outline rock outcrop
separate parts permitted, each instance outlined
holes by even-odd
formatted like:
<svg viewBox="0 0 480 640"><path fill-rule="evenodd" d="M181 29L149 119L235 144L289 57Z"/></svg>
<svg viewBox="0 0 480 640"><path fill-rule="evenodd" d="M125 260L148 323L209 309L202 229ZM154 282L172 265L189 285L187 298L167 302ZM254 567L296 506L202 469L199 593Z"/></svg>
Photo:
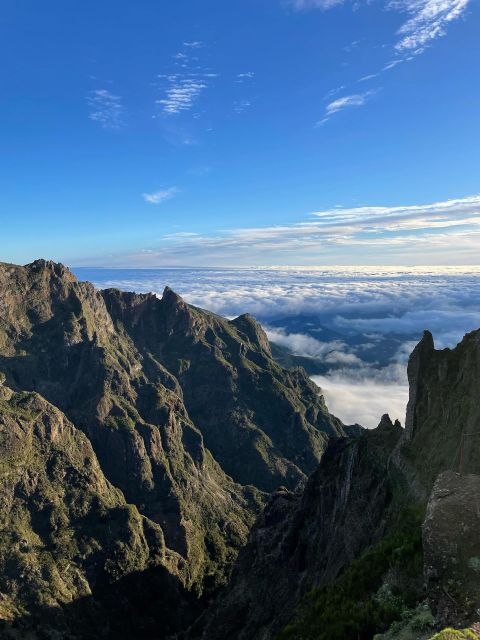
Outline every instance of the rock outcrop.
<svg viewBox="0 0 480 640"><path fill-rule="evenodd" d="M480 483L480 475L461 475L450 470L441 474L436 481L428 503L426 516L423 526L423 536L425 560L425 574L429 602L440 623L444 625L449 624L453 621L460 626L465 626L473 620L480 619Z"/></svg>

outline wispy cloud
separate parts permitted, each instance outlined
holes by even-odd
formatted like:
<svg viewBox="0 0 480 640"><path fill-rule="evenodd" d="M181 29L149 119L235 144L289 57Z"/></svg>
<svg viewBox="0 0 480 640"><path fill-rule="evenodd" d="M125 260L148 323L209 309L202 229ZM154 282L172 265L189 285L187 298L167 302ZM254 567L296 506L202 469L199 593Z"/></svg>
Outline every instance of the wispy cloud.
<svg viewBox="0 0 480 640"><path fill-rule="evenodd" d="M353 94L339 98L329 103L326 107L323 119L318 122L317 125L323 125L329 120L331 116L347 108L363 106L372 95L377 92L372 90L359 94Z"/></svg>
<svg viewBox="0 0 480 640"><path fill-rule="evenodd" d="M163 189L150 193L143 193L142 196L145 201L151 204L157 205L162 203L172 198L179 193L179 189L176 187L171 187L169 188Z"/></svg>
<svg viewBox="0 0 480 640"><path fill-rule="evenodd" d="M156 101L157 104L162 106L164 112L168 114L177 114L191 109L203 90L207 88L207 83L197 76L183 77L179 74L175 74L167 77L170 85L166 91L165 97Z"/></svg>
<svg viewBox="0 0 480 640"><path fill-rule="evenodd" d="M234 109L235 113L240 114L251 107L252 104L250 100L239 100L234 103Z"/></svg>
<svg viewBox="0 0 480 640"><path fill-rule="evenodd" d="M296 10L300 10L319 9L326 10L343 3L343 0L286 0L285 4L292 7Z"/></svg>
<svg viewBox="0 0 480 640"><path fill-rule="evenodd" d="M269 340L274 343L287 348L290 352L296 355L320 359L326 364L361 365L363 361L347 347L346 343L340 340L335 340L327 342L320 341L309 335L298 333L288 333L284 328L274 328L266 326L265 328Z"/></svg>
<svg viewBox="0 0 480 640"><path fill-rule="evenodd" d="M183 43L183 50L176 53L172 56L174 60L174 69L171 73L161 74L157 76L167 84L163 89L163 96L157 99L156 103L166 115L174 115L190 111L197 103L201 95L219 75L204 65L194 50L201 49L204 45L199 41Z"/></svg>
<svg viewBox="0 0 480 640"><path fill-rule="evenodd" d="M89 107L89 118L94 121L99 123L104 129L118 130L124 125L124 109L121 97L112 93L106 89L98 89L90 92L87 98L87 103Z"/></svg>
<svg viewBox="0 0 480 640"><path fill-rule="evenodd" d="M236 82L238 83L242 83L249 80L253 79L255 76L255 72L251 71L247 71L249 72L244 72L237 74L237 78Z"/></svg>
<svg viewBox="0 0 480 640"><path fill-rule="evenodd" d="M348 264L391 263L402 264L413 262L418 264L447 263L477 264L480 247L480 195L429 204L388 207L369 206L352 208L335 208L314 212L303 221L288 225L229 229L206 235L170 238L168 245L160 243L158 251L152 254L150 264L207 264L211 265L232 264ZM122 256L125 261L140 264L144 257L136 258ZM164 191L171 195L169 190L162 190L157 198L151 194L160 203L164 198Z"/></svg>
<svg viewBox="0 0 480 640"><path fill-rule="evenodd" d="M357 81L359 82L365 82L376 78L379 77L380 73L372 73L374 74L369 74L362 77Z"/></svg>
<svg viewBox="0 0 480 640"><path fill-rule="evenodd" d="M388 5L389 8L406 12L412 16L400 28L398 32L401 38L394 47L401 52L405 51L419 53L436 39L445 35L449 24L463 16L470 0L392 0Z"/></svg>
<svg viewBox="0 0 480 640"><path fill-rule="evenodd" d="M402 56L389 61L377 72L362 76L357 82L364 82L375 78L422 53L437 39L445 35L450 24L464 16L471 0L385 0L386 8L403 14L408 14L409 18L398 28L394 40L389 48L397 56ZM286 4L297 10L302 11L315 9L326 10L346 2L346 0L286 0ZM330 104L333 113L349 106L361 106L365 101L365 97L361 94L344 97ZM343 51L350 52L360 43L357 39L345 47ZM370 5L369 0L359 0L351 4L354 9L358 9L361 4ZM317 126L323 125L329 120L328 107L325 117L318 122Z"/></svg>
<svg viewBox="0 0 480 640"><path fill-rule="evenodd" d="M399 52L407 51L415 54L421 52L436 39L445 35L449 24L463 16L471 0L387 0L386 5L388 9L396 10L402 13L407 13L411 16L399 29L400 40L394 45ZM326 10L344 3L344 0L287 0L286 4L297 10L304 10L317 9ZM368 0L364 2L368 5Z"/></svg>

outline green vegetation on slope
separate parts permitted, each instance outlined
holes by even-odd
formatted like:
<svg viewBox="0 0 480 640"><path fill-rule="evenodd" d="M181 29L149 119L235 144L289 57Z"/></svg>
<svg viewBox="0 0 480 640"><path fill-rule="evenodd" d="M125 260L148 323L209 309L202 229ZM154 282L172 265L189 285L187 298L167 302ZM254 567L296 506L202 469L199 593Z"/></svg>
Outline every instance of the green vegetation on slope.
<svg viewBox="0 0 480 640"><path fill-rule="evenodd" d="M387 628L393 622L399 619L405 609L414 605L418 596L417 582L423 568L421 528L421 519L418 513L410 511L403 514L400 525L377 544L352 563L343 575L332 585L309 592L303 599L292 622L279 634L278 640L370 640L374 634Z"/></svg>
<svg viewBox="0 0 480 640"><path fill-rule="evenodd" d="M436 634L430 640L478 640L479 636L472 631L468 629L461 630L457 630L450 628L448 628Z"/></svg>

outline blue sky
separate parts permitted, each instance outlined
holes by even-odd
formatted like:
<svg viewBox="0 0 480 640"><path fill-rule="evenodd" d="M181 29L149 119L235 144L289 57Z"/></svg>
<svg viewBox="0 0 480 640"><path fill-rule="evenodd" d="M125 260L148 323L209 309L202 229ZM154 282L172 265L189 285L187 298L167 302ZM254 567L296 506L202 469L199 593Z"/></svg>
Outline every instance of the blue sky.
<svg viewBox="0 0 480 640"><path fill-rule="evenodd" d="M142 1L4 0L0 25L2 64L0 207L2 261L25 262L41 255L75 265L149 266L160 265L336 264L476 264L480 244L480 82L479 2L471 0L322 0Z"/></svg>

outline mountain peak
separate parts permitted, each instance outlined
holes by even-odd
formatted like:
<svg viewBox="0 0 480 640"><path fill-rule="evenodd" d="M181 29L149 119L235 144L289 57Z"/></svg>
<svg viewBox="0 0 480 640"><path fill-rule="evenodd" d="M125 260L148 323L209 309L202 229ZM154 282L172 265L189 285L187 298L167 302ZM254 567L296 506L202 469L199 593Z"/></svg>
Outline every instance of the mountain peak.
<svg viewBox="0 0 480 640"><path fill-rule="evenodd" d="M267 335L259 323L254 317L247 313L244 313L230 322L252 342L259 345L263 351L271 355L271 350Z"/></svg>
<svg viewBox="0 0 480 640"><path fill-rule="evenodd" d="M182 297L173 290L169 286L165 286L162 296L162 301L170 305L186 305L186 304Z"/></svg>
<svg viewBox="0 0 480 640"><path fill-rule="evenodd" d="M70 280L76 280L76 278L72 272L66 266L61 263L57 263L51 260L41 259L36 259L36 260L28 264L24 267L33 272L39 272L45 270L47 270L53 273L57 276L61 278L67 277Z"/></svg>

